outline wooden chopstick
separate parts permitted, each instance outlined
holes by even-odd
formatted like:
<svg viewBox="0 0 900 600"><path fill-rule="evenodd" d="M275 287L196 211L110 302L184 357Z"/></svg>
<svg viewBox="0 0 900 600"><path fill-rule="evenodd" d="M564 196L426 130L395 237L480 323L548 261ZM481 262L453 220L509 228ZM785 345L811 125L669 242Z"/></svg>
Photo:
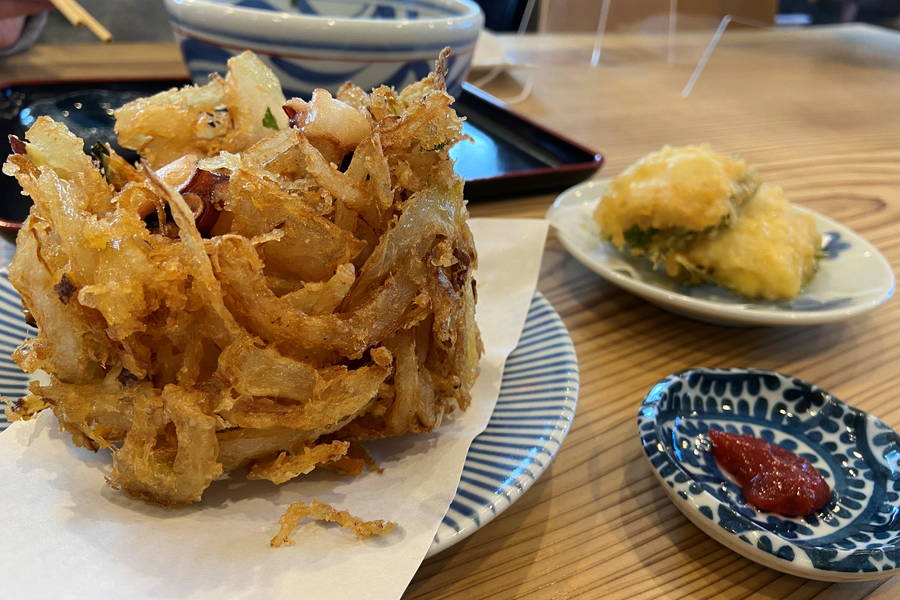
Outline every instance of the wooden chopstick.
<svg viewBox="0 0 900 600"><path fill-rule="evenodd" d="M51 2L65 17L74 27L82 24L82 18L78 11L70 4L69 0L51 0Z"/></svg>
<svg viewBox="0 0 900 600"><path fill-rule="evenodd" d="M65 2L70 2L82 16L84 24L97 38L104 42L109 42L112 38L112 34L75 0L62 0Z"/></svg>
<svg viewBox="0 0 900 600"><path fill-rule="evenodd" d="M75 0L50 0L53 5L62 13L73 26L84 25L99 39L104 42L109 42L112 38L112 34L89 13Z"/></svg>

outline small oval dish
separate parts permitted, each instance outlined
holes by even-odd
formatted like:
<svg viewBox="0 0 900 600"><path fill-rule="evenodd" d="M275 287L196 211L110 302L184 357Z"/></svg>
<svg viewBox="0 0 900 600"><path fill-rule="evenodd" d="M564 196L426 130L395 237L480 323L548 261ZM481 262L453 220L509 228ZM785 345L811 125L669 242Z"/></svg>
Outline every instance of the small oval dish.
<svg viewBox="0 0 900 600"><path fill-rule="evenodd" d="M848 228L808 208L794 205L795 211L812 215L823 238L823 253L818 272L798 297L789 301L751 301L737 296L722 288L710 285L692 286L681 285L656 270L644 258L627 255L602 239L592 216L608 180L593 180L573 187L559 195L547 213L547 218L554 227L560 240L570 253L586 266L612 283L661 307L687 317L721 324L774 326L823 324L843 320L874 309L892 296L895 286L893 271L887 261L875 247Z"/></svg>
<svg viewBox="0 0 900 600"><path fill-rule="evenodd" d="M637 418L641 444L654 473L679 509L700 529L730 549L765 566L797 576L824 581L860 581L892 576L900 564L900 436L883 422L847 404L817 386L784 374L750 369L693 369L671 375L654 386L646 396ZM804 517L791 518L760 510L746 503L733 479L715 463L707 433L711 428L763 438L810 460L831 488L831 498L822 510Z"/></svg>

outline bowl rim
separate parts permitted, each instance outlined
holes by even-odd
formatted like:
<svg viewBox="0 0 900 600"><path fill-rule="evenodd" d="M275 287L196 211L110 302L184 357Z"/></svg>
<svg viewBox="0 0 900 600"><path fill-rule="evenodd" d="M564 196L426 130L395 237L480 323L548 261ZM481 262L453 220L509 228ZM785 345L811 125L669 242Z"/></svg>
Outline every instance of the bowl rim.
<svg viewBox="0 0 900 600"><path fill-rule="evenodd" d="M195 38L206 43L225 47L249 49L262 53L279 55L288 50L295 54L295 58L347 61L347 53L375 56L382 60L405 59L411 55L420 60L425 52L432 60L445 46L451 46L455 52L472 51L484 23L484 14L472 0L430 0L447 3L458 3L470 9L464 15L450 18L411 20L357 19L317 17L226 5L210 0L165 0L165 7L172 29L182 37Z"/></svg>
<svg viewBox="0 0 900 600"><path fill-rule="evenodd" d="M226 0L165 0L165 6L170 20L179 25L202 24L209 28L220 28L226 31L244 31L257 25L265 25L267 35L296 39L297 32L301 30L305 33L325 33L331 35L339 29L343 35L357 33L366 38L388 34L395 37L404 33L460 33L481 29L484 22L483 12L475 0L428 0L429 3L461 9L457 15L416 19L383 19L321 16L237 6Z"/></svg>

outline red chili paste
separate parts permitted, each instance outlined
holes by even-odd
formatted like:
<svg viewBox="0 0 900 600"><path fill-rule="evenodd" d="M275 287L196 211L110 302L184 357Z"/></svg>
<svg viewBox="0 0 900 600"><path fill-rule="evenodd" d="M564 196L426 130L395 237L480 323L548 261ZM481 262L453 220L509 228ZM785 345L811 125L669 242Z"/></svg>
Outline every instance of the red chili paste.
<svg viewBox="0 0 900 600"><path fill-rule="evenodd" d="M825 506L830 496L830 490L825 480L809 461L779 446L749 435L738 435L712 429L707 433L713 445L713 453L718 463L734 476L741 488L745 500L757 508L788 516L801 516L813 513Z"/></svg>

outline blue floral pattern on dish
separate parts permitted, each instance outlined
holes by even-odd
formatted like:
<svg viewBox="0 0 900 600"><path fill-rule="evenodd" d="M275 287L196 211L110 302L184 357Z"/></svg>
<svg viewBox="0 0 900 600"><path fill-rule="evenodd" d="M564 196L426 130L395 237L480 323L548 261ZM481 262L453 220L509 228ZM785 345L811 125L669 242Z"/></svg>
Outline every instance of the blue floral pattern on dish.
<svg viewBox="0 0 900 600"><path fill-rule="evenodd" d="M848 405L818 387L787 375L749 369L717 370L696 369L671 375L652 388L642 405L638 419L642 445L655 473L682 501L676 503L685 513L695 512L749 546L748 558L760 551L784 561L782 570L815 572L809 577L847 579L849 573L861 574L859 579L886 575L900 564L900 436L881 421ZM813 515L791 518L759 510L745 502L736 483L719 468L712 455L707 433L710 428L764 438L808 459L826 479L833 493L828 505Z"/></svg>
<svg viewBox="0 0 900 600"><path fill-rule="evenodd" d="M822 234L822 250L824 254L823 260L832 260L838 258L841 253L847 250L851 247L850 243L842 239L841 234L837 231L827 231Z"/></svg>

